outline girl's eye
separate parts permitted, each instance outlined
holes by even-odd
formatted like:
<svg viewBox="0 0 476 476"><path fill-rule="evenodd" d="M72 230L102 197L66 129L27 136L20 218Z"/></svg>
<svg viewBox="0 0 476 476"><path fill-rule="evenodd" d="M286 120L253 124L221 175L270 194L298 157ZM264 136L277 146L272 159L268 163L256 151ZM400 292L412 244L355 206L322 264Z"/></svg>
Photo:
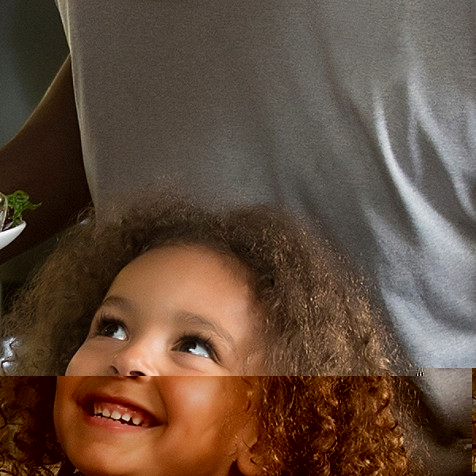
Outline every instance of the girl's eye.
<svg viewBox="0 0 476 476"><path fill-rule="evenodd" d="M178 343L174 348L175 351L188 353L202 357L208 358L216 361L217 357L213 347L210 342L200 337L196 336L184 336Z"/></svg>
<svg viewBox="0 0 476 476"><path fill-rule="evenodd" d="M116 319L104 318L100 318L100 319L97 325L95 335L107 337L123 341L127 339L127 333L124 324L120 321Z"/></svg>

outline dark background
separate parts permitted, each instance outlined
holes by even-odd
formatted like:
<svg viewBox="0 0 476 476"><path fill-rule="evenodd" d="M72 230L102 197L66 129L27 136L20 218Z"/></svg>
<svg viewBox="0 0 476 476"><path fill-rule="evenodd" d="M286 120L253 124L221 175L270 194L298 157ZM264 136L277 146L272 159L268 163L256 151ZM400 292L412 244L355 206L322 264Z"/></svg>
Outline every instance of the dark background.
<svg viewBox="0 0 476 476"><path fill-rule="evenodd" d="M54 0L1 0L0 5L0 147L12 138L29 116L42 97L68 53L68 49L61 22ZM51 247L51 241L34 249L0 266L0 318L5 309L8 295L17 287L41 260L46 251ZM8 194L14 190L1 190L1 192Z"/></svg>

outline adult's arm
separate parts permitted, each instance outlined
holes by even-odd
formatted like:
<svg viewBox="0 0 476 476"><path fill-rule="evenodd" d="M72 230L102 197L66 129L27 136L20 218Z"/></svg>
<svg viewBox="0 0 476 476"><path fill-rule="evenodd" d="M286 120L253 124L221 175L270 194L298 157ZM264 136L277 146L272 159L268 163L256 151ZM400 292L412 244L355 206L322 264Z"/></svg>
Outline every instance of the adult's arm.
<svg viewBox="0 0 476 476"><path fill-rule="evenodd" d="M19 189L28 193L32 202L42 202L42 206L32 212L26 212L27 227L17 240L0 251L0 264L50 237L65 227L74 215L89 203L90 199L82 158L79 129L74 98L70 56L68 56L40 103L20 130L0 151L0 191L7 194Z"/></svg>

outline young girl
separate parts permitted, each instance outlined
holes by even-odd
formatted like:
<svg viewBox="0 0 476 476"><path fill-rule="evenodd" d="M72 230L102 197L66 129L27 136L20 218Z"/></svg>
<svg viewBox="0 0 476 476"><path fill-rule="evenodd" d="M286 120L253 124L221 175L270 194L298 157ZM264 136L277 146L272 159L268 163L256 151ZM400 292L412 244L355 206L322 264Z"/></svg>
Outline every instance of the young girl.
<svg viewBox="0 0 476 476"><path fill-rule="evenodd" d="M0 432L0 472L23 475L58 474L63 476L72 475L77 468L83 475L172 476L225 476L388 475L410 475L409 440L394 416L393 388L397 377L61 377L57 379L55 396L55 379L46 377L2 377L0 381L0 395L3 423Z"/></svg>
<svg viewBox="0 0 476 476"><path fill-rule="evenodd" d="M237 375L377 375L400 371L397 347L370 306L362 287L347 270L344 261L327 241L318 239L283 214L264 207L253 207L217 213L206 211L184 200L167 196L155 202L142 200L141 205L122 210L110 210L108 218L97 222L93 214L63 237L57 249L15 302L12 313L2 320L2 338L13 340L9 356L4 357L3 368L8 375L62 375L66 372L77 375L180 375L184 374Z"/></svg>

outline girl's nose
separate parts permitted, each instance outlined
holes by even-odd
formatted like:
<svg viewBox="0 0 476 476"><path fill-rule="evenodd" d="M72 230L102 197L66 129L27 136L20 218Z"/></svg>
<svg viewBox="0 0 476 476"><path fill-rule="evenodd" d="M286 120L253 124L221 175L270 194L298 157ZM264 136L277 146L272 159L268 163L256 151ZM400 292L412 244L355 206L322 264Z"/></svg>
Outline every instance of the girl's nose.
<svg viewBox="0 0 476 476"><path fill-rule="evenodd" d="M113 356L110 367L112 375L125 376L156 376L161 375L162 372L158 371L160 366L157 358L150 350L152 349L143 349L138 346L133 346L121 350Z"/></svg>
<svg viewBox="0 0 476 476"><path fill-rule="evenodd" d="M131 370L128 375L129 376L145 376L146 374L140 371L132 370Z"/></svg>

